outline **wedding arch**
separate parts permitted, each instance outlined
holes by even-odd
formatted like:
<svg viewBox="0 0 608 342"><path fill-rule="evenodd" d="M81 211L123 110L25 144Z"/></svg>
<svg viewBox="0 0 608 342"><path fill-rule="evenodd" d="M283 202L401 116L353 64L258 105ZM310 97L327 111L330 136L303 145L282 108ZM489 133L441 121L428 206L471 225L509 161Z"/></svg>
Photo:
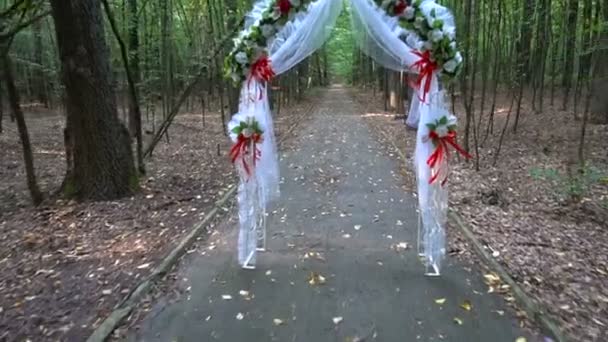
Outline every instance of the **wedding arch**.
<svg viewBox="0 0 608 342"><path fill-rule="evenodd" d="M442 261L445 255L445 226L447 221L449 158L452 149L466 157L471 156L456 144L456 118L449 110L440 87L441 82L454 78L460 70L463 60L456 43L455 22L450 10L432 0L349 0L353 33L360 49L385 68L418 74L417 80L410 85L415 89L408 118L408 124L418 128L414 162L417 184L419 212L419 254L425 262L427 275L439 275ZM270 202L279 198L279 171L277 150L267 92L267 84L275 76L286 72L318 49L328 37L342 8L342 0L258 0L246 17L244 28L234 40L234 47L225 60L225 75L241 86L239 112L234 114L227 128L234 144L229 155L240 177L238 192L239 222L238 261L243 268L255 268L257 252L266 249L266 210Z"/></svg>

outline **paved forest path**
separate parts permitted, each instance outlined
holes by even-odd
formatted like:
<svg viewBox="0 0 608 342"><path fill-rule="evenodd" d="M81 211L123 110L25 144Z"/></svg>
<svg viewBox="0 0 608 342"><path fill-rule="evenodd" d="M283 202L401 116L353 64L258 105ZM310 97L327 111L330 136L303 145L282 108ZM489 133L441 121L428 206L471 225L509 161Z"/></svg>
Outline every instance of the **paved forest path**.
<svg viewBox="0 0 608 342"><path fill-rule="evenodd" d="M281 151L282 201L274 205L268 224L268 252L259 254L257 271L241 270L236 261L236 218L234 214L217 227L218 233L209 238L215 249L208 248L203 255L194 252L181 264L179 273L187 290L176 302L162 301L151 311L135 338L142 341L196 341L263 342L387 341L513 342L523 334L497 295L487 294L478 269L471 272L452 258L446 261L441 278L431 278L423 276L423 268L416 255L416 225L415 198L402 189L398 164L382 153L380 144L373 140L359 109L345 88L333 87L324 92L311 119L300 129L297 147ZM311 285L308 281L312 271L325 277L325 285ZM473 308L469 312L459 306L467 299ZM438 298L445 298L444 304L435 303ZM223 299L222 295L230 295L232 299Z"/></svg>

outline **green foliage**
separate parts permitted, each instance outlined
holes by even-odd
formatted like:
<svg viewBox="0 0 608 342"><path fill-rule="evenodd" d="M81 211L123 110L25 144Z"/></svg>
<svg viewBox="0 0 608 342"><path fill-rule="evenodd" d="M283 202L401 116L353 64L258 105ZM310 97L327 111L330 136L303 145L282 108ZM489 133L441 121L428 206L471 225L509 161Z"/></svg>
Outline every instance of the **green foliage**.
<svg viewBox="0 0 608 342"><path fill-rule="evenodd" d="M564 173L554 168L535 168L530 171L531 177L536 180L547 181L553 185L554 195L560 199L568 199L578 201L587 194L591 187L601 182L606 178L606 174L591 165L585 165L580 171L570 175Z"/></svg>
<svg viewBox="0 0 608 342"><path fill-rule="evenodd" d="M250 129L251 133L261 135L263 134L263 130L262 130L258 121L254 118L250 118L250 120L246 122L241 120L240 124L232 129L232 133L236 134L237 135L241 134L245 129Z"/></svg>
<svg viewBox="0 0 608 342"><path fill-rule="evenodd" d="M343 10L337 20L336 25L329 40L327 41L326 49L330 52L328 58L330 73L343 81L350 83L352 82L353 66L353 53L355 50L355 42L352 33L350 21L350 15L348 10Z"/></svg>

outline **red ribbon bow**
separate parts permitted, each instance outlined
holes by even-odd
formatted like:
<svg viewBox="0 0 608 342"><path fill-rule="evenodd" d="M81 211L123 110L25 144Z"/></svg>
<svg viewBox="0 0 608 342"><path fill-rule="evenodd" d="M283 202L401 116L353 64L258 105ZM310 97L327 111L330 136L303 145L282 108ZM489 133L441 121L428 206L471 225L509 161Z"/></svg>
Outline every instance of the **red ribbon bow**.
<svg viewBox="0 0 608 342"><path fill-rule="evenodd" d="M419 90L422 88L422 97L418 97L423 103L426 101L426 97L430 90L432 79L433 72L438 68L438 65L430 59L431 55L428 50L423 53L413 50L412 52L421 58L418 61L412 65L412 69L417 68L419 75L416 81L412 87L413 87Z"/></svg>
<svg viewBox="0 0 608 342"><path fill-rule="evenodd" d="M404 12L407 7L407 5L405 1L399 1L395 4L394 8L394 12L396 15L400 15Z"/></svg>
<svg viewBox="0 0 608 342"><path fill-rule="evenodd" d="M257 160L259 160L261 156L261 151L257 148L257 144L261 142L262 138L262 135L255 133L249 137L245 137L242 133L237 136L237 142L234 144L229 153L232 163L236 163L240 159L247 176L251 176L251 169L247 161L246 157L250 152L250 147L252 143L255 145L254 150L255 148L253 159L253 167L255 167Z"/></svg>
<svg viewBox="0 0 608 342"><path fill-rule="evenodd" d="M279 0L278 5L279 10L282 15L284 15L288 14L291 8L291 2L290 4L289 0Z"/></svg>
<svg viewBox="0 0 608 342"><path fill-rule="evenodd" d="M252 64L248 82L249 87L253 78L257 79L260 83L266 83L270 81L275 75L274 71L273 71L269 57L266 54L260 57ZM259 93L259 99L261 100L263 96L263 89L258 89ZM263 86L260 87L263 88Z"/></svg>
<svg viewBox="0 0 608 342"><path fill-rule="evenodd" d="M472 156L456 143L456 131L449 131L447 135L441 138L435 131L430 131L429 137L437 147L427 160L427 164L432 170L437 166L441 167L442 164L445 160L445 167L447 167L447 163L449 159L449 145L451 145L455 150L468 159ZM433 184L442 173L441 170L436 170L431 176L429 180L429 184ZM448 170L444 170L445 177L441 183L442 187L448 181Z"/></svg>

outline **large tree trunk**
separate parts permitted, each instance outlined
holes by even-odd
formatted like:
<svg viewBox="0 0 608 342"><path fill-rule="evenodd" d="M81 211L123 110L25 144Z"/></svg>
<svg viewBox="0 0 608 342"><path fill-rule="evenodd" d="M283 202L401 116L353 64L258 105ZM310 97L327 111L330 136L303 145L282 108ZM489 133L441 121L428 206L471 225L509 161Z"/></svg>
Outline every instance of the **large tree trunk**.
<svg viewBox="0 0 608 342"><path fill-rule="evenodd" d="M101 2L94 0L51 0L52 11L62 67L62 76L66 91L66 108L70 141L73 141L73 171L67 175L63 190L66 195L82 199L112 199L127 195L137 186L137 181L128 131L118 119L116 97L112 86L109 59L109 52L104 40L103 23L101 13Z"/></svg>
<svg viewBox="0 0 608 342"><path fill-rule="evenodd" d="M20 107L20 101L18 91L15 84L11 63L7 53L2 58L2 63L7 90L9 103L13 114L16 120L20 138L22 145L27 181L28 188L34 204L37 205L41 203L43 198L42 194L39 189L36 179L35 170L33 162L33 155L28 132L23 112Z"/></svg>

